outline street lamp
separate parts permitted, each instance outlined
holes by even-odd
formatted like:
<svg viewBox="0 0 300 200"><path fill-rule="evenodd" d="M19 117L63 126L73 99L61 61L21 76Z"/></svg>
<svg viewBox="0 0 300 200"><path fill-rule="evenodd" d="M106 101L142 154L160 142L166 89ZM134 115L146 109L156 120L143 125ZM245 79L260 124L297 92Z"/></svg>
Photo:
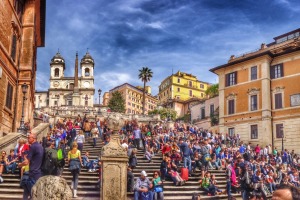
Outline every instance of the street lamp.
<svg viewBox="0 0 300 200"><path fill-rule="evenodd" d="M100 98L102 90L100 89L98 89L99 99L99 107L100 105Z"/></svg>
<svg viewBox="0 0 300 200"><path fill-rule="evenodd" d="M285 127L281 126L280 128L282 141L282 151L284 151L284 141L283 138L284 140L284 135L283 128Z"/></svg>
<svg viewBox="0 0 300 200"><path fill-rule="evenodd" d="M16 130L20 133L26 134L27 132L27 128L25 127L24 120L24 109L26 97L25 96L27 92L28 86L26 83L23 83L21 87L23 95L22 110L22 114L20 123L20 127Z"/></svg>

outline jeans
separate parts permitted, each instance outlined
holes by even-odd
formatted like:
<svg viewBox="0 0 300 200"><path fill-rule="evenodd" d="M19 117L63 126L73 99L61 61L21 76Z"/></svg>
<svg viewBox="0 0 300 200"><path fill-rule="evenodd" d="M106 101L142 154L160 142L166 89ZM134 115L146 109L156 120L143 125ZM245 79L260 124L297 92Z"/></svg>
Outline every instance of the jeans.
<svg viewBox="0 0 300 200"><path fill-rule="evenodd" d="M191 163L191 159L188 155L188 157L183 157L184 161L184 168L188 168L190 174L192 170Z"/></svg>
<svg viewBox="0 0 300 200"><path fill-rule="evenodd" d="M139 200L142 195L142 192L136 191L134 193L134 200ZM152 200L153 198L153 192L149 191L146 193L150 195L150 198L148 198Z"/></svg>
<svg viewBox="0 0 300 200"><path fill-rule="evenodd" d="M14 173L17 167L17 166L16 162L14 162L9 165L4 166L6 167L6 172L8 173L10 169L12 173Z"/></svg>
<svg viewBox="0 0 300 200"><path fill-rule="evenodd" d="M164 197L163 192L157 192L159 193L155 192L154 191L153 200L158 200L158 199L160 200L164 200Z"/></svg>
<svg viewBox="0 0 300 200"><path fill-rule="evenodd" d="M96 142L97 138L93 138L93 146L95 147L96 146Z"/></svg>
<svg viewBox="0 0 300 200"><path fill-rule="evenodd" d="M77 143L78 145L78 151L79 149L82 155L83 147L83 143Z"/></svg>
<svg viewBox="0 0 300 200"><path fill-rule="evenodd" d="M56 138L55 141L55 148L57 149L61 140L60 136L59 138Z"/></svg>
<svg viewBox="0 0 300 200"><path fill-rule="evenodd" d="M134 145L138 150L140 147L140 138L136 138L135 140L134 138Z"/></svg>
<svg viewBox="0 0 300 200"><path fill-rule="evenodd" d="M102 138L102 130L100 126L97 126L99 133L99 138Z"/></svg>
<svg viewBox="0 0 300 200"><path fill-rule="evenodd" d="M71 171L73 178L72 176L72 181L74 185L73 184L73 189L76 190L77 190L78 183L79 169L75 169L77 170L73 170Z"/></svg>
<svg viewBox="0 0 300 200"><path fill-rule="evenodd" d="M86 131L85 134L85 138L91 137L90 136L90 131Z"/></svg>
<svg viewBox="0 0 300 200"><path fill-rule="evenodd" d="M231 191L231 181L227 180L226 187L228 198L230 198L232 196Z"/></svg>

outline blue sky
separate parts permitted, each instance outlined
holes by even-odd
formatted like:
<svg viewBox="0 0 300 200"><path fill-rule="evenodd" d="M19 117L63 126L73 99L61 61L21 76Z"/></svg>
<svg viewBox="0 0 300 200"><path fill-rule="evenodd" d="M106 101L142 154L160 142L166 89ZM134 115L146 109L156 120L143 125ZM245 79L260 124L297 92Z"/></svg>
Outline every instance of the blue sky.
<svg viewBox="0 0 300 200"><path fill-rule="evenodd" d="M261 43L269 43L273 41L273 37L300 27L300 3L296 0L48 0L46 8L46 37L45 48L38 48L37 73L36 87L38 91L48 90L50 73L50 61L59 47L61 55L65 58L66 66L65 76L74 76L75 56L77 50L81 59L88 49L95 61L95 90L101 88L104 92L116 86L127 82L133 85L143 85L138 78L138 70L145 66L151 68L153 72L153 79L148 83L152 88L152 94L156 95L161 81L172 73L178 70L196 75L199 80L213 83L217 83L217 77L209 71L209 69L226 63L231 55L238 55L259 48Z"/></svg>

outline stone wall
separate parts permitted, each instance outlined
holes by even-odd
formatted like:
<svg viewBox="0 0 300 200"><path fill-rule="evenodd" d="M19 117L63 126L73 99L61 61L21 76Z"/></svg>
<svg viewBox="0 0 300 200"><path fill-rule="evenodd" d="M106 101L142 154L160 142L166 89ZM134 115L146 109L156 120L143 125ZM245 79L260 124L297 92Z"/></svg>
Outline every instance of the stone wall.
<svg viewBox="0 0 300 200"><path fill-rule="evenodd" d="M22 138L27 139L27 136L24 134L13 132L14 133L9 133L8 135L1 137L0 138L0 150L5 151L8 153L10 149L14 149L19 139ZM36 133L37 135L37 140L40 141L41 141L42 137L47 135L47 134L49 131L49 124L47 123L42 123L38 125L38 126L31 130L32 133Z"/></svg>

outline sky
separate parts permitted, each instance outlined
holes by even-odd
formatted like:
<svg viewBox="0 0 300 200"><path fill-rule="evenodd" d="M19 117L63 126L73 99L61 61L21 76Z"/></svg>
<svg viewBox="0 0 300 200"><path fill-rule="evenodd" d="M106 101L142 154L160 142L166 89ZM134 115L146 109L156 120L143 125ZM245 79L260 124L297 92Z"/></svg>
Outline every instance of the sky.
<svg viewBox="0 0 300 200"><path fill-rule="evenodd" d="M50 71L50 60L57 53L58 49L65 60L66 65L65 76L74 76L75 56L77 50L80 60L88 50L95 61L95 101L97 97L97 91L100 87L104 93L117 86L127 82L135 86L144 84L138 79L139 69L147 67L153 71L153 77L147 85L152 86L152 95L156 95L160 84L166 77L178 71L195 74L199 80L216 84L219 78L208 70L212 68L227 63L231 55L239 55L259 48L261 43L268 43L273 42L273 38L284 33L300 28L300 3L296 0L150 0L47 0L46 11L46 24L45 47L38 48L37 61L37 74L36 87L38 91L47 91L49 85Z"/></svg>

